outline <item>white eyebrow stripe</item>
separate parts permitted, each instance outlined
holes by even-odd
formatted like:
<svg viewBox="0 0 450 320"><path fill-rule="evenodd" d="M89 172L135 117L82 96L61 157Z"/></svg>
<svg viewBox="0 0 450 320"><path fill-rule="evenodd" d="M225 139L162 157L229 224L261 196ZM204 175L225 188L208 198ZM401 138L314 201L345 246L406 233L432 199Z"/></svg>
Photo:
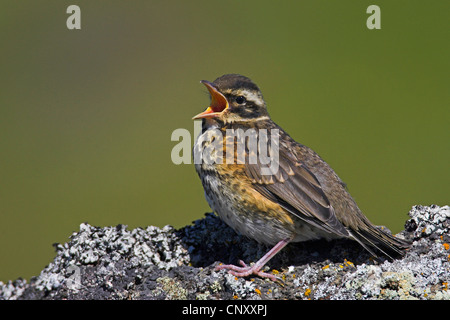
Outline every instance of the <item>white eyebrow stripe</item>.
<svg viewBox="0 0 450 320"><path fill-rule="evenodd" d="M234 95L241 95L245 97L247 101L253 102L255 104L261 107L265 106L264 105L264 102L262 96L257 92L245 90L238 90L233 92Z"/></svg>
<svg viewBox="0 0 450 320"><path fill-rule="evenodd" d="M259 102L261 102L261 97L257 94L253 92L251 92L245 91L244 97L249 101L255 102L254 103L259 105Z"/></svg>

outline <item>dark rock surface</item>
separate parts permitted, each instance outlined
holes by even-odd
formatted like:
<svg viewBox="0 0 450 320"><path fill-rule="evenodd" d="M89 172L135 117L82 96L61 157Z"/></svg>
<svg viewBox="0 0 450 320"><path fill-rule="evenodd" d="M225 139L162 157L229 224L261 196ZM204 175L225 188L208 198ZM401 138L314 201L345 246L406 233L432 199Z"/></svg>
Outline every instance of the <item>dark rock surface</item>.
<svg viewBox="0 0 450 320"><path fill-rule="evenodd" d="M414 206L409 213L410 218L405 225L405 230L396 236L413 240L413 245L404 257L395 261L375 260L355 242L348 240L328 241L313 241L289 245L269 262L267 269L281 277L283 284L256 277L236 278L225 271L215 272L214 268L219 262L236 264L239 259L253 263L269 249L237 234L212 214L208 214L202 219L194 221L192 225L176 230L170 226L129 229L124 225L100 228L85 224L80 224L80 231L72 235L68 243L55 245L57 257L37 276L32 278L29 283L22 279L0 283L0 299L249 299L253 300L264 299L450 299L448 284L450 280L450 206Z"/></svg>

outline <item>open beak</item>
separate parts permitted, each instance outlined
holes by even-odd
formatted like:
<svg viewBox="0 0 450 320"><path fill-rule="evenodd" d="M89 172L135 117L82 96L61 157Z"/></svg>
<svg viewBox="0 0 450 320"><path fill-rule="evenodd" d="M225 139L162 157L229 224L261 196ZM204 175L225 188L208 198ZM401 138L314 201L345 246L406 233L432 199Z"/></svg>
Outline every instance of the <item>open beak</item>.
<svg viewBox="0 0 450 320"><path fill-rule="evenodd" d="M192 119L211 118L221 114L224 110L228 108L228 102L224 95L219 92L214 86L211 82L204 80L200 81L206 86L211 96L211 105L203 112L193 117Z"/></svg>

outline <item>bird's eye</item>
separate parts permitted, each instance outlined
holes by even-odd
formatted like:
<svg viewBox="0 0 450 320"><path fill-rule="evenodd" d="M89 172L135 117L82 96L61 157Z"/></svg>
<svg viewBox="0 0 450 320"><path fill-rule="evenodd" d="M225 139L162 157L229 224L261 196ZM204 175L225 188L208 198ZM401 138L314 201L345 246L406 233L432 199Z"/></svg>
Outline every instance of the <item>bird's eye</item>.
<svg viewBox="0 0 450 320"><path fill-rule="evenodd" d="M243 96L237 96L235 100L238 104L244 104L246 101L245 97Z"/></svg>

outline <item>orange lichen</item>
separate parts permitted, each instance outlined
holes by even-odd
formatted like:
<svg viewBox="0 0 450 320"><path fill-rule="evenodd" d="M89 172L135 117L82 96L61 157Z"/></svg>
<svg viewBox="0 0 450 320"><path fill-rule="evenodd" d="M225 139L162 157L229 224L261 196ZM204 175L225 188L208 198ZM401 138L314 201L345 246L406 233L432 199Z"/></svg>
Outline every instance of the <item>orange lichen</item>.
<svg viewBox="0 0 450 320"><path fill-rule="evenodd" d="M307 297L311 294L311 289L309 288L308 287L305 291L304 295Z"/></svg>
<svg viewBox="0 0 450 320"><path fill-rule="evenodd" d="M350 261L349 261L346 259L344 259L345 264L349 266L354 267L354 263Z"/></svg>

